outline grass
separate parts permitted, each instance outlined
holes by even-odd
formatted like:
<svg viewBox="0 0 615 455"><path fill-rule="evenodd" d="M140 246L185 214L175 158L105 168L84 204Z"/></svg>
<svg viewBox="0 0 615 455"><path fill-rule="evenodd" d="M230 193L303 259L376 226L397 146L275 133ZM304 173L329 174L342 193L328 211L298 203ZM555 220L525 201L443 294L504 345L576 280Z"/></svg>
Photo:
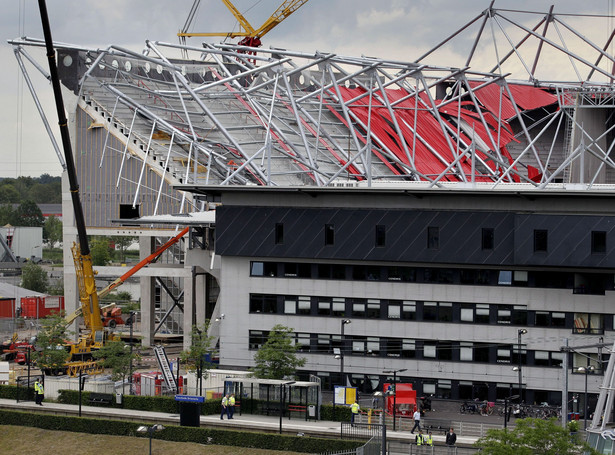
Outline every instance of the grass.
<svg viewBox="0 0 615 455"><path fill-rule="evenodd" d="M0 454L21 455L42 455L72 453L77 453L81 455L128 455L149 453L149 442L148 438L100 435L46 430L36 428L0 425ZM152 455L231 455L239 453L244 455L301 455L295 452L290 452L211 445L204 445L193 443L179 443L152 439Z"/></svg>

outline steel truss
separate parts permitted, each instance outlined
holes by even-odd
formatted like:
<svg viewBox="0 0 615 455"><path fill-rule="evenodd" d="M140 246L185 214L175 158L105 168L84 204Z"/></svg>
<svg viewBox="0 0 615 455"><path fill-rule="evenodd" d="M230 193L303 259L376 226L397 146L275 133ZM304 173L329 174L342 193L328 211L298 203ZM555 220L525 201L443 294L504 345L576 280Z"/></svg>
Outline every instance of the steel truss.
<svg viewBox="0 0 615 455"><path fill-rule="evenodd" d="M492 6L413 63L366 57L349 57L326 53L306 53L264 48L255 56L252 48L223 44L199 47L147 41L141 54L113 45L103 51L56 43L65 83L78 97L78 104L107 135L121 139L124 150L112 149L105 139L100 166L110 156L123 157L115 185L129 190L136 205L143 190L162 192L162 188L146 187L145 173L152 171L171 184L288 185L370 185L378 181L421 181L432 187L454 182L491 188L508 183L527 183L540 190L554 184L579 184L586 188L615 181L613 104L615 100L612 73L615 60L608 50L615 33L610 34L604 46L595 45L550 9L532 28L510 18L511 10L496 10ZM480 26L464 66L458 68L422 63L472 25ZM539 81L535 76L547 47L566 57L579 79L573 82ZM11 41L20 67L46 126L47 122L26 69L26 61L46 77L46 73L25 48L41 47L41 40L26 38ZM487 39L496 50L497 64L487 71L478 71L470 66ZM529 76L527 81L514 80L503 70L516 57ZM124 162L136 158L142 164L138 180L124 176ZM564 41L562 29L586 45L582 56L572 51L573 46ZM532 40L538 43L529 59L521 54ZM200 210L181 197L182 210ZM522 36L515 41L509 29L522 30ZM600 109L600 116L583 114L591 109ZM176 53L190 58L172 59ZM556 38L551 38L547 31L556 31Z"/></svg>

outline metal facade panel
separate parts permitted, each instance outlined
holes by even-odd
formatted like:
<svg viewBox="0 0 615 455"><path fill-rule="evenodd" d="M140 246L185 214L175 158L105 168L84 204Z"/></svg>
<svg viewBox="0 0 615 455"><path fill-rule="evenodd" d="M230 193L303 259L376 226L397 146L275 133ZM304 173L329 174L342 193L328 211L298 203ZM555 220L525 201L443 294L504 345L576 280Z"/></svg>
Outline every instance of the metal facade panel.
<svg viewBox="0 0 615 455"><path fill-rule="evenodd" d="M599 267L615 267L613 241L605 254L591 254L591 230L607 231L607 238L615 235L615 218L598 216L530 215L504 212L361 209L319 209L221 206L217 211L216 238L217 254L224 256L266 257L332 260L373 261L504 266ZM533 229L546 229L549 233L549 251L533 253ZM494 229L494 250L482 250L482 228ZM439 227L439 248L433 249L428 248L427 227ZM386 229L386 243L384 247L375 247L375 225L384 225ZM327 223L334 225L334 245L325 245L324 227ZM276 245L274 235L276 222L284 225L284 243Z"/></svg>

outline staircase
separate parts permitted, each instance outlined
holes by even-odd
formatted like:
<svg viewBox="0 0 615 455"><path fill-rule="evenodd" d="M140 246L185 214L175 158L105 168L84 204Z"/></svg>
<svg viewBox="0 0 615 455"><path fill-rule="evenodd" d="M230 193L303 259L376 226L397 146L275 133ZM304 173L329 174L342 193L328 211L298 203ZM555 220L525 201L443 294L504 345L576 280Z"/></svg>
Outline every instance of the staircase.
<svg viewBox="0 0 615 455"><path fill-rule="evenodd" d="M164 378L167 389L173 391L177 389L175 378L171 370L166 352L164 346L160 345L156 345L154 348L154 352L159 366Z"/></svg>

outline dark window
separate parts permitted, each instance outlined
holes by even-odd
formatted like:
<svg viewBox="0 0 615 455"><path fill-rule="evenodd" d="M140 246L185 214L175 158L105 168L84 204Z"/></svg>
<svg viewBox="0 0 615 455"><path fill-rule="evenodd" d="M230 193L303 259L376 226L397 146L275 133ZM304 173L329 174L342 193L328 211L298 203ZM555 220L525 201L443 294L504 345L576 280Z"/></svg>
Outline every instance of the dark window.
<svg viewBox="0 0 615 455"><path fill-rule="evenodd" d="M305 263L283 263L284 271L284 276L286 277L311 278L311 264Z"/></svg>
<svg viewBox="0 0 615 455"><path fill-rule="evenodd" d="M334 245L334 225L332 224L326 224L325 227L325 245Z"/></svg>
<svg viewBox="0 0 615 455"><path fill-rule="evenodd" d="M277 277L277 263L260 262L251 262L251 276L264 276Z"/></svg>
<svg viewBox="0 0 615 455"><path fill-rule="evenodd" d="M474 346L474 361L479 362L489 362L489 349L488 345L484 345L476 344Z"/></svg>
<svg viewBox="0 0 615 455"><path fill-rule="evenodd" d="M606 231L591 231L591 253L606 253Z"/></svg>
<svg viewBox="0 0 615 455"><path fill-rule="evenodd" d="M250 312L255 313L266 313L273 314L277 313L277 302L278 298L274 295L252 294L250 297Z"/></svg>
<svg viewBox="0 0 615 455"><path fill-rule="evenodd" d="M267 340L268 336L268 332L264 331L257 331L251 330L249 333L249 349L253 350L256 349L260 349L264 344Z"/></svg>
<svg viewBox="0 0 615 455"><path fill-rule="evenodd" d="M283 244L284 242L284 225L281 223L276 223L275 228L275 244Z"/></svg>
<svg viewBox="0 0 615 455"><path fill-rule="evenodd" d="M547 252L548 240L548 230L534 230L534 252Z"/></svg>
<svg viewBox="0 0 615 455"><path fill-rule="evenodd" d="M395 281L416 282L416 273L415 269L406 267L391 266L387 268L388 278L389 281Z"/></svg>
<svg viewBox="0 0 615 455"><path fill-rule="evenodd" d="M376 225L375 236L375 246L378 247L384 247L386 242L386 230L384 225Z"/></svg>
<svg viewBox="0 0 615 455"><path fill-rule="evenodd" d="M439 227L428 227L427 246L428 249L439 249Z"/></svg>
<svg viewBox="0 0 615 455"><path fill-rule="evenodd" d="M493 250L494 248L494 229L492 228L483 228L482 231L482 242L481 242L483 251L484 250Z"/></svg>

